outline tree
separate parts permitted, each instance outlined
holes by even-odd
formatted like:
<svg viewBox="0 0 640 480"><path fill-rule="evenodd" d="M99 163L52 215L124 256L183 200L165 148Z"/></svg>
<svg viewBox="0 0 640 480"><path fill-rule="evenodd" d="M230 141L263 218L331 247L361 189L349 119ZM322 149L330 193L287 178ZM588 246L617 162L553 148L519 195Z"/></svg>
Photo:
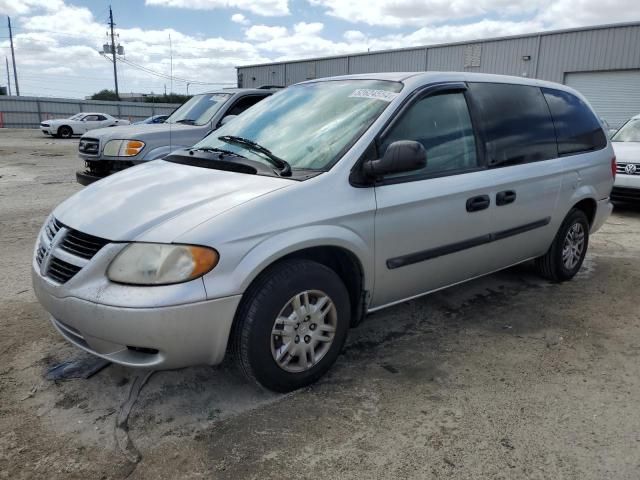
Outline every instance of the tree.
<svg viewBox="0 0 640 480"><path fill-rule="evenodd" d="M93 100L102 100L111 101L115 100L115 101L119 100L118 96L116 95L115 91L107 89L104 89L92 95L91 98Z"/></svg>

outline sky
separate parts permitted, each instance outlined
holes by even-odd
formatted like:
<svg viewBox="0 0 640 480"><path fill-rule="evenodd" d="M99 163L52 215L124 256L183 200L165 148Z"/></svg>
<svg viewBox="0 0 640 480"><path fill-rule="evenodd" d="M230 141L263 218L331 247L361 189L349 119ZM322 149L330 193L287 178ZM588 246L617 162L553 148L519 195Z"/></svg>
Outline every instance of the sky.
<svg viewBox="0 0 640 480"><path fill-rule="evenodd" d="M640 20L640 0L111 0L116 32L125 54L118 66L120 92L162 93L165 89L177 93L194 93L236 85L236 66L267 62L433 44L601 24ZM12 22L20 93L24 95L72 98L82 98L104 88L114 89L112 64L98 52L106 42L109 2L100 0L0 0L0 50L11 62L6 15ZM0 57L0 85L6 85L6 70Z"/></svg>

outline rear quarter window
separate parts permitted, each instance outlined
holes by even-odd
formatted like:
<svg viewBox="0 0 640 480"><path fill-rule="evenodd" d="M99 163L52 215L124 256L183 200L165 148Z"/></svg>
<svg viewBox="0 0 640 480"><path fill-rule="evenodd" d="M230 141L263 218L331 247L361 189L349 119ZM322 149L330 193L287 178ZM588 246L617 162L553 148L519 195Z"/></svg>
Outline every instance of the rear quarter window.
<svg viewBox="0 0 640 480"><path fill-rule="evenodd" d="M566 155L588 151L598 150L606 147L607 139L599 121L587 104L578 97L568 92L543 87L542 91L550 109L556 131L559 155Z"/></svg>
<svg viewBox="0 0 640 480"><path fill-rule="evenodd" d="M539 161L556 158L558 154L554 127L547 104L539 88L531 86L495 83L470 83L469 87L479 116L479 126L485 140L487 156L489 165L511 165Z"/></svg>

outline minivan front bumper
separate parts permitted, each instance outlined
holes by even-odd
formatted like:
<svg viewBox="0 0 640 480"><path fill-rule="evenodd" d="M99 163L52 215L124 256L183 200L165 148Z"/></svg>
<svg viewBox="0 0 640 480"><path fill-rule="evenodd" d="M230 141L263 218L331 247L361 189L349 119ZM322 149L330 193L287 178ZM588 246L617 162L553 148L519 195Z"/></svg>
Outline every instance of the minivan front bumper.
<svg viewBox="0 0 640 480"><path fill-rule="evenodd" d="M47 280L34 269L32 273L35 294L42 305L50 314L53 325L63 337L83 350L124 366L160 369L171 369L197 365L215 365L223 360L232 323L241 295L180 305L148 308L135 308L108 306L74 297L55 297L46 286Z"/></svg>

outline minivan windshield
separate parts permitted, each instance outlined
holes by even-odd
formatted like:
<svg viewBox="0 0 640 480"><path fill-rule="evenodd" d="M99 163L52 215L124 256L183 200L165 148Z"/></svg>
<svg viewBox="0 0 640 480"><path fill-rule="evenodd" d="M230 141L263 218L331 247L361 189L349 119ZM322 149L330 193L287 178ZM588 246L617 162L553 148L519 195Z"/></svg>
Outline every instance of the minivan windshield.
<svg viewBox="0 0 640 480"><path fill-rule="evenodd" d="M165 122L172 124L184 124L200 126L209 123L214 115L227 100L231 97L231 93L209 93L205 94L195 95L173 112Z"/></svg>
<svg viewBox="0 0 640 480"><path fill-rule="evenodd" d="M640 142L640 118L630 119L613 137L612 140L614 142Z"/></svg>
<svg viewBox="0 0 640 480"><path fill-rule="evenodd" d="M340 80L300 84L289 87L258 103L196 144L194 148L227 150L248 158L269 164L265 156L247 143L243 146L241 142L228 140L233 137L253 142L291 165L293 169L325 170L332 166L370 126L402 89L402 83L376 80Z"/></svg>

